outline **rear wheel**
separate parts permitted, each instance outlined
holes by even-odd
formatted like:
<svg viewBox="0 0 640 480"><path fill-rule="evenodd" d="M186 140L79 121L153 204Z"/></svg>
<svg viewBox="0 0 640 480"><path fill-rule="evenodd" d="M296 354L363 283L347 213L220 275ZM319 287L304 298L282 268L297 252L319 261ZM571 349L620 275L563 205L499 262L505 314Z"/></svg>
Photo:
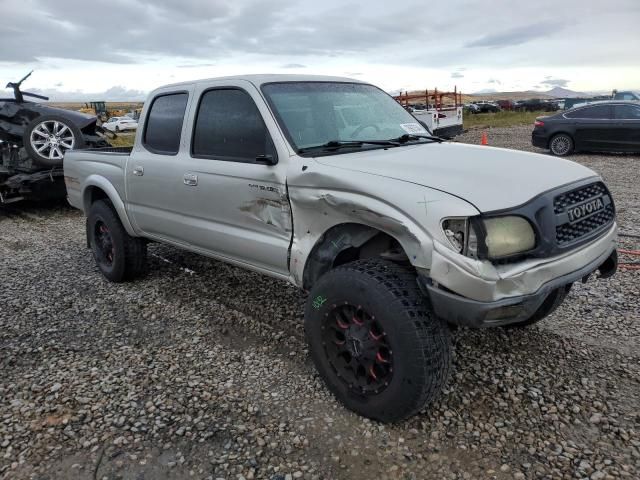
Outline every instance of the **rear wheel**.
<svg viewBox="0 0 640 480"><path fill-rule="evenodd" d="M433 315L417 285L415 273L411 269L378 259L368 259L345 264L325 274L312 289L305 309L305 329L312 359L330 391L348 408L364 416L386 422L399 421L416 413L439 394L447 381L451 365L450 333L446 324Z"/></svg>
<svg viewBox="0 0 640 480"><path fill-rule="evenodd" d="M564 156L568 155L573 152L574 146L573 139L567 134L562 133L556 135L551 138L549 145L550 150L554 155L559 156Z"/></svg>
<svg viewBox="0 0 640 480"><path fill-rule="evenodd" d="M88 241L98 268L107 279L113 282L120 282L133 279L143 274L146 266L147 249L145 239L129 236L109 201L99 200L91 205L87 221L87 229Z"/></svg>

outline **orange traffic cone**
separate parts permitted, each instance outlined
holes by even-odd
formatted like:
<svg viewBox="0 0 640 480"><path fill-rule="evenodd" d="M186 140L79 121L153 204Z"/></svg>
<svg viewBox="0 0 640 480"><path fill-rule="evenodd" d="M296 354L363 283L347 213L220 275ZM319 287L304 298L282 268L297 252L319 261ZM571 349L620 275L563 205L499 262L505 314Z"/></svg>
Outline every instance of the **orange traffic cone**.
<svg viewBox="0 0 640 480"><path fill-rule="evenodd" d="M488 139L486 131L483 131L481 138L481 140L480 144L483 145L488 145Z"/></svg>

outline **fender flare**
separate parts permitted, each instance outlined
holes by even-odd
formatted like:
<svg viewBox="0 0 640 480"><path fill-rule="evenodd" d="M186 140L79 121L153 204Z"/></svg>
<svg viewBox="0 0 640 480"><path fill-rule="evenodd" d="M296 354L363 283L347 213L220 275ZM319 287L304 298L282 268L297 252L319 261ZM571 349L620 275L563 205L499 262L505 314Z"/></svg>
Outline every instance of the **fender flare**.
<svg viewBox="0 0 640 480"><path fill-rule="evenodd" d="M119 218L128 234L134 237L138 236L127 214L124 203L115 187L104 177L93 174L88 177L85 182L82 193L83 207L86 215L88 213L91 203L91 189L96 188L103 191L114 207Z"/></svg>
<svg viewBox="0 0 640 480"><path fill-rule="evenodd" d="M331 269L334 261L340 253L349 248L356 247L360 247L375 236L381 233L386 233L378 229L362 224L347 223L336 225L332 227L321 236L313 247L306 260L303 275L303 288L308 290L318 278Z"/></svg>

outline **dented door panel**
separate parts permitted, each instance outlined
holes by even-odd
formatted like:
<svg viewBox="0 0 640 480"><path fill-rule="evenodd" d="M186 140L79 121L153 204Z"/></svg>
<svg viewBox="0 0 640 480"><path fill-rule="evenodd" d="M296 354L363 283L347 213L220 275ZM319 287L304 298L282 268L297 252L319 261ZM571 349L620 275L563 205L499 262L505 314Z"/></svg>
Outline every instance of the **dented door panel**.
<svg viewBox="0 0 640 480"><path fill-rule="evenodd" d="M185 171L197 176L197 187L182 186L184 198L188 198L182 236L190 245L229 258L233 258L253 264L260 268L280 273L287 273L287 255L292 232L290 210L283 176L279 175L279 169L263 165L199 159L190 159L185 166Z"/></svg>
<svg viewBox="0 0 640 480"><path fill-rule="evenodd" d="M187 241L192 248L229 260L251 265L258 270L282 276L288 276L288 252L292 234L292 218L286 190L286 175L289 152L270 114L255 87L248 82L241 80L218 81L195 87L193 104L186 122L186 132L181 159L181 184L184 174L196 179L197 185L181 185L178 189L187 206L182 211L180 239ZM208 158L196 158L191 154L190 147L197 111L196 105L203 92L212 88L235 88L239 88L250 95L257 107L270 134L279 160L276 165L268 165Z"/></svg>

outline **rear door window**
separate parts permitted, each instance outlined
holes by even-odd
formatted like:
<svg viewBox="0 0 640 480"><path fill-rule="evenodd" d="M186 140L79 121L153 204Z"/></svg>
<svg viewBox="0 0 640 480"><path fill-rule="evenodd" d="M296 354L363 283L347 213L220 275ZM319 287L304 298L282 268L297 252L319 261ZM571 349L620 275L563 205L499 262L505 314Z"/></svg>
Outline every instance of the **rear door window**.
<svg viewBox="0 0 640 480"><path fill-rule="evenodd" d="M614 107L615 119L634 120L640 120L640 107L631 105L615 105Z"/></svg>
<svg viewBox="0 0 640 480"><path fill-rule="evenodd" d="M578 109L577 111L567 113L566 117L570 118L581 119L612 119L611 105L597 105L595 106L590 106Z"/></svg>
<svg viewBox="0 0 640 480"><path fill-rule="evenodd" d="M255 162L257 157L267 155L276 155L270 136L259 111L250 95L241 89L233 88L211 89L203 93L198 110L193 134L192 153L193 157L242 162Z"/></svg>
<svg viewBox="0 0 640 480"><path fill-rule="evenodd" d="M188 97L186 92L174 93L161 95L153 99L147 119L143 140L145 146L150 152L161 154L174 155L178 153L180 144L181 133Z"/></svg>

